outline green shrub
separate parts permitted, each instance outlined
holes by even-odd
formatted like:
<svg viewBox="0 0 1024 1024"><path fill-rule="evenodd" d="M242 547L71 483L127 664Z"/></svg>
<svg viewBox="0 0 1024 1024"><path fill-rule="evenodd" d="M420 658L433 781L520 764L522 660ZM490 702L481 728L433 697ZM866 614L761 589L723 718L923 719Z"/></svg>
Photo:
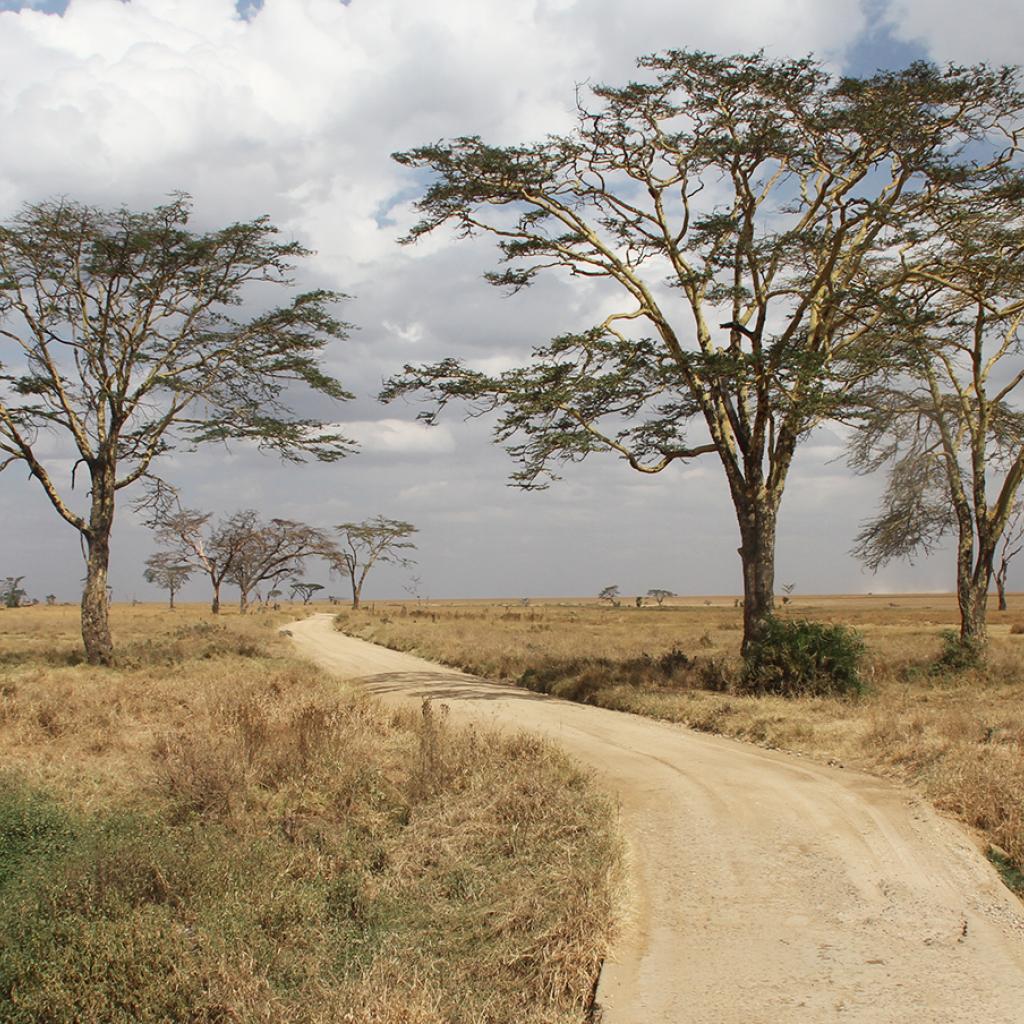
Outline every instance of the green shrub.
<svg viewBox="0 0 1024 1024"><path fill-rule="evenodd" d="M865 652L865 644L860 633L848 627L804 620L782 620L772 617L765 622L762 633L746 658L738 688L743 692L760 694L767 693L791 696L857 695L863 691L863 684L859 674L859 667Z"/></svg>
<svg viewBox="0 0 1024 1024"><path fill-rule="evenodd" d="M934 674L958 673L979 667L984 660L984 646L976 641L966 640L953 630L944 630L941 635L943 647L933 667Z"/></svg>

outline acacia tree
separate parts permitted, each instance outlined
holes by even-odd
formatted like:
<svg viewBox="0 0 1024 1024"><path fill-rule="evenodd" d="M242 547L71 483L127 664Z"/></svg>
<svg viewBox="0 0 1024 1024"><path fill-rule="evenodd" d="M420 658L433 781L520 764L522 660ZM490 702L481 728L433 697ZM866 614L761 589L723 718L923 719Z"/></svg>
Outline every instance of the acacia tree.
<svg viewBox="0 0 1024 1024"><path fill-rule="evenodd" d="M146 560L146 567L143 574L146 581L167 590L169 595L169 608L173 610L175 606L174 601L175 595L185 584L192 575L193 568L189 565L178 560L174 552L156 552Z"/></svg>
<svg viewBox="0 0 1024 1024"><path fill-rule="evenodd" d="M330 560L333 568L349 577L352 589L352 608L360 608L362 589L369 571L378 562L392 564L405 568L412 567L414 560L404 555L403 551L414 550L416 545L409 539L418 529L410 523L378 515L358 523L342 523L335 528L340 537L340 542Z"/></svg>
<svg viewBox="0 0 1024 1024"><path fill-rule="evenodd" d="M118 493L147 475L156 457L180 444L247 439L289 458L336 459L348 450L347 441L291 414L282 397L296 380L336 400L350 397L340 384L320 371L315 358L330 338L345 337L345 326L329 312L338 295L322 291L307 292L249 319L235 315L250 285L288 287L294 262L309 253L300 244L276 240L276 230L265 217L202 234L189 231L190 199L181 195L150 212L105 211L64 200L25 206L0 232L0 470L20 462L43 489L58 514L79 532L86 550L87 572L82 601L82 634L89 663L110 663L113 653L108 622L107 576L110 538ZM88 507L78 511L38 442L43 433L57 433L88 477Z"/></svg>
<svg viewBox="0 0 1024 1024"><path fill-rule="evenodd" d="M1024 547L1024 504L1019 499L1006 526L1003 534L998 566L995 573L995 579L998 596L998 610L1007 611L1006 587L1010 562Z"/></svg>
<svg viewBox="0 0 1024 1024"><path fill-rule="evenodd" d="M648 590L646 596L654 599L660 608L662 606L666 598L676 597L675 593L669 590L662 588L653 588Z"/></svg>
<svg viewBox="0 0 1024 1024"><path fill-rule="evenodd" d="M535 144L499 147L468 136L396 154L399 163L434 174L408 242L450 224L461 237L487 233L497 241L503 267L485 277L494 285L519 291L548 270L603 282L623 303L599 323L535 348L529 366L490 376L452 359L410 368L386 384L382 399L420 392L434 402L420 417L432 423L450 400L467 402L472 415L500 410L494 435L520 464L512 480L523 488L543 486L558 466L599 452L614 454L641 473L659 473L675 462L711 455L721 461L741 535L745 653L773 609L776 518L797 444L817 425L844 412L856 387L874 370L877 354L866 340L890 312L876 273L898 240L910 260L914 244L900 227L929 192L966 167L976 140L1019 120L1019 100L1011 72L915 64L902 72L835 81L812 59L772 61L760 54L722 58L700 52L670 51L640 59L644 81L594 88L590 107L580 101L576 131Z"/></svg>
<svg viewBox="0 0 1024 1024"><path fill-rule="evenodd" d="M0 605L7 608L19 608L27 597L27 591L21 586L24 576L17 577L6 577L0 584Z"/></svg>
<svg viewBox="0 0 1024 1024"><path fill-rule="evenodd" d="M302 598L303 605L308 605L315 595L320 591L324 590L324 586L319 584L301 581L294 581L290 587L290 596L293 601L296 594Z"/></svg>
<svg viewBox="0 0 1024 1024"><path fill-rule="evenodd" d="M999 544L1012 521L1024 475L1024 370L1021 366L1024 314L1024 219L1020 212L1024 189L1024 172L1001 167L982 188L952 182L932 212L929 235L927 265L906 267L899 294L902 320L894 334L896 358L891 381L873 391L872 408L852 446L854 465L867 472L889 465L888 484L879 514L864 525L854 551L873 569L891 559L929 550L948 531L956 534L956 584L963 644L977 649L985 644L987 600Z"/></svg>
<svg viewBox="0 0 1024 1024"><path fill-rule="evenodd" d="M242 614L247 611L252 593L262 584L267 583L273 585L301 571L307 558L319 556L329 560L336 556L336 548L324 532L308 525L290 520L273 519L266 523L261 522L255 512L249 510L235 514L228 522L229 531L235 535L224 539L237 547L237 553L226 576L227 581L237 586L240 592L239 607Z"/></svg>
<svg viewBox="0 0 1024 1024"><path fill-rule="evenodd" d="M212 587L211 614L219 614L221 602L220 592L257 521L256 513L250 510L237 513L220 522L207 536L207 528L213 514L182 507L176 493L170 492L162 483L153 495L142 504L151 508L151 515L146 524L154 530L157 539L175 559L206 575Z"/></svg>

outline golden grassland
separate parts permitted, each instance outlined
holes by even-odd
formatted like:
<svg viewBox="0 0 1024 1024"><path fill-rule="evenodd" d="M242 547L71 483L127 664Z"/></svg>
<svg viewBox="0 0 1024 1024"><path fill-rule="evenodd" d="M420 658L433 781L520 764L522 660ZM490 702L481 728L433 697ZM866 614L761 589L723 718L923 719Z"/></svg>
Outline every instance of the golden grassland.
<svg viewBox="0 0 1024 1024"><path fill-rule="evenodd" d="M617 854L610 807L560 754L541 741L454 729L437 712L389 712L292 658L276 633L291 612L211 617L203 608L115 607L112 616L119 666L105 670L81 664L76 608L0 610L0 1019L6 1022L353 1022L357 1024L476 1024L483 1021L564 1024L583 1020L610 926Z"/></svg>
<svg viewBox="0 0 1024 1024"><path fill-rule="evenodd" d="M952 595L798 596L779 608L779 615L852 625L864 634L868 650L863 672L867 691L859 698L748 696L735 691L742 614L731 597L674 599L637 609L627 598L618 609L592 601L376 603L363 611L341 613L338 627L354 635L449 664L469 672L624 711L646 715L892 776L918 788L940 807L978 831L994 846L994 856L1020 869L1024 857L1024 598L1010 594L1008 612L990 611L990 650L985 667L956 674L934 668L943 645L942 633L958 624Z"/></svg>

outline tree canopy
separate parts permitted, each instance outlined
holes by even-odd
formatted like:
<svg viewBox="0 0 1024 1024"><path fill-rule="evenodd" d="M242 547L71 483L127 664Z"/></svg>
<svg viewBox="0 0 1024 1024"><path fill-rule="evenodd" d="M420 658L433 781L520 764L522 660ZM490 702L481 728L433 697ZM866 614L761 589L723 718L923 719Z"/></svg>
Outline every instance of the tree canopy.
<svg viewBox="0 0 1024 1024"><path fill-rule="evenodd" d="M415 549L416 545L410 538L418 529L411 523L378 515L361 522L340 523L335 529L339 536L339 544L330 558L333 568L349 577L352 589L352 606L357 609L360 605L363 586L372 567L379 562L408 567L415 563L406 553Z"/></svg>
<svg viewBox="0 0 1024 1024"><path fill-rule="evenodd" d="M190 231L191 200L182 194L150 211L102 210L65 199L25 206L0 232L0 470L20 463L42 488L58 514L79 531L89 552L83 605L83 636L89 661L109 661L112 656L106 608L106 576L116 494L149 474L155 459L172 448L214 441L246 440L289 459L337 459L351 450L349 441L315 421L292 415L287 392L298 382L334 401L350 397L343 387L319 368L318 356L330 339L344 337L348 328L331 313L339 294L317 290L294 295L285 303L250 316L240 312L252 293L291 287L294 264L309 253L296 242L282 241L266 217L204 233ZM40 436L53 433L71 450L75 468L68 479L61 479L42 456ZM71 495L79 468L89 476L87 509Z"/></svg>
<svg viewBox="0 0 1024 1024"><path fill-rule="evenodd" d="M947 531L957 536L957 585L963 642L984 641L987 592L992 579L996 550L1016 508L1024 471L1024 368L1021 361L1024 306L1024 173L1017 165L995 167L990 174L948 183L914 225L928 258L898 268L899 316L890 318L887 340L891 349L889 374L875 382L865 402L866 412L852 449L854 465L866 472L888 467L888 484L879 514L865 524L854 549L872 569L891 559L930 550Z"/></svg>
<svg viewBox="0 0 1024 1024"><path fill-rule="evenodd" d="M727 57L675 49L640 59L641 78L624 86L596 86L589 101L580 96L576 131L530 144L498 147L468 136L398 153L399 163L432 173L409 242L447 225L459 236L488 235L495 239L502 264L486 280L515 293L552 270L605 285L590 301L612 310L599 320L535 347L529 365L497 374L484 373L453 358L406 370L387 384L382 398L422 392L434 403L420 415L432 423L450 401L467 403L472 413L499 412L494 434L519 465L512 479L521 487L543 486L564 465L597 453L615 454L640 473L657 473L680 461L713 454L723 467L738 520L744 576L745 646L772 609L776 516L797 445L817 424L847 412L880 362L879 330L893 313L892 262L917 260L917 241L909 228L924 202L951 181L984 172L976 157L979 146L998 165L1015 146L1022 104L1013 70L919 64L863 79L831 77L815 60L770 60L760 53Z"/></svg>

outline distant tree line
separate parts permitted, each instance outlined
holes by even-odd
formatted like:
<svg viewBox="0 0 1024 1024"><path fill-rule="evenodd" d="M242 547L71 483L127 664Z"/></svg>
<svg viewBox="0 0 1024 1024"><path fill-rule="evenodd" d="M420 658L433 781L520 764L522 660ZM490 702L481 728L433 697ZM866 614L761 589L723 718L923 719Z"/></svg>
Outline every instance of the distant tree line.
<svg viewBox="0 0 1024 1024"><path fill-rule="evenodd" d="M211 588L211 612L220 613L222 585L230 584L239 590L239 611L245 614L254 598L260 603L282 594L285 583L290 580L290 592L307 604L324 586L300 579L308 559L322 559L332 571L350 579L353 608L359 608L365 579L375 564L390 563L407 567L413 563L405 553L416 546L408 539L417 529L412 524L378 515L362 522L347 522L328 531L287 519L262 519L255 510L244 510L225 516L214 525L212 513L182 507L176 493L165 486L156 486L140 507L148 509L147 522L162 548L147 560L146 579L168 590L172 608L175 594L193 574L206 576Z"/></svg>

